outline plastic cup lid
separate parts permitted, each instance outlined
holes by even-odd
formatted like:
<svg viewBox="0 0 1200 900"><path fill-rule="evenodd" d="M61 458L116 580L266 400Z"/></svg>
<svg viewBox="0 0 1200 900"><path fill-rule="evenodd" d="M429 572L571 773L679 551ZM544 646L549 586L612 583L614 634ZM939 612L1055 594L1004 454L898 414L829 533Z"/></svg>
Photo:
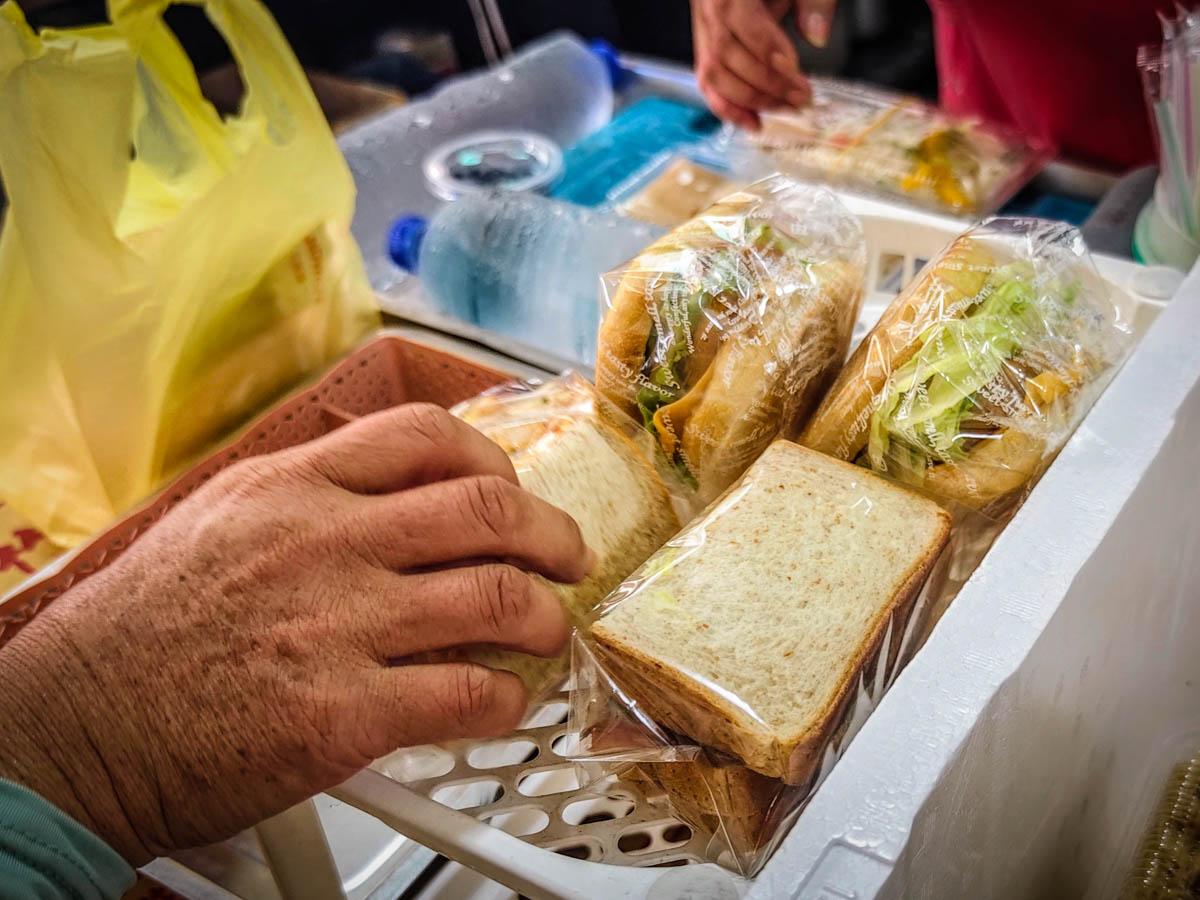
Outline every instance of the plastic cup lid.
<svg viewBox="0 0 1200 900"><path fill-rule="evenodd" d="M463 136L437 147L426 158L423 165L426 181L431 193L444 200L452 200L466 193L495 191L530 192L545 191L563 172L562 152L557 144L545 136L525 131L484 131Z"/></svg>

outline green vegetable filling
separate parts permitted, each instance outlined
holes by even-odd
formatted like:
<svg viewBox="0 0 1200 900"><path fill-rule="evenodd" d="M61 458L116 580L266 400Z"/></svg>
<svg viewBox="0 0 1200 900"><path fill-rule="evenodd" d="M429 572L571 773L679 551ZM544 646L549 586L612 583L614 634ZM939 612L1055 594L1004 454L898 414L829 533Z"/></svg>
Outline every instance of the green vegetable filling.
<svg viewBox="0 0 1200 900"><path fill-rule="evenodd" d="M1033 268L1026 262L1017 262L998 268L990 274L975 306L964 317L940 320L919 336L920 347L911 359L894 371L870 420L865 462L876 471L886 471L910 483L921 484L930 464L956 462L966 457L971 442L987 436L967 421L978 416L981 406L980 390L1000 376L1008 363L1026 347L1035 346L1062 325L1074 301L1078 283L1040 289L1035 285Z"/></svg>

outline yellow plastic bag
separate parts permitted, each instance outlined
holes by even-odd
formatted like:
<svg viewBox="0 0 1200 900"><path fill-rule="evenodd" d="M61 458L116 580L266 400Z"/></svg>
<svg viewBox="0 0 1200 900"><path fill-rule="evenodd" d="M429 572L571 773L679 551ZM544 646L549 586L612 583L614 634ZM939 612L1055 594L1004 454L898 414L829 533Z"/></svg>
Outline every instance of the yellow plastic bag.
<svg viewBox="0 0 1200 900"><path fill-rule="evenodd" d="M167 0L110 0L111 25L34 34L13 1L0 6L0 172L11 203L0 244L0 497L57 545L74 545L147 495L156 485L284 390L357 342L379 319L350 230L354 183L298 63L270 15L256 0L203 0L203 9L234 52L246 90L240 113L224 121L203 98L192 65L162 18Z"/></svg>

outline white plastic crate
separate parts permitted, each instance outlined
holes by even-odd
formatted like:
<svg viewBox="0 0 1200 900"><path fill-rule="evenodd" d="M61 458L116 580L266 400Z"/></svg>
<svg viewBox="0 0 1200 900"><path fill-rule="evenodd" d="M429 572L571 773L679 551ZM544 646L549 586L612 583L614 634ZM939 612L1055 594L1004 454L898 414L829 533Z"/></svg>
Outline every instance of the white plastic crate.
<svg viewBox="0 0 1200 900"><path fill-rule="evenodd" d="M1005 723L1025 723L1033 713L1003 694L1019 683L1030 647L1045 646L1043 663L1059 675L1036 672L1035 687L1076 679L1100 699L1111 686L1103 678L1086 681L1085 646L1111 646L1124 633L1150 640L1172 611L1200 638L1200 612L1160 604L1158 618L1122 632L1112 631L1120 601L1108 595L1102 611L1066 653L1038 641L1057 608L1072 609L1072 583L1096 566L1113 565L1128 548L1110 548L1097 564L1096 549L1138 488L1185 394L1200 378L1200 298L1182 298L1141 346L1031 496L915 659L877 709L766 867L753 882L739 879L711 863L664 869L653 866L702 860L708 851L703 836L676 827L649 804L639 785L612 783L603 798L579 793L569 767L554 752L565 726L553 716L515 739L460 743L427 770L399 773L413 782L408 788L376 772L362 772L332 793L420 842L532 897L871 897L887 886L899 896L1017 896L996 872L1023 871L1013 847L1029 848L1032 837L1067 822L1068 801L1057 799L1043 772L1070 775L1075 761L1004 756L1017 742ZM847 196L864 223L870 249L869 292L855 336L860 339L903 283L962 229L961 223ZM1096 264L1112 289L1136 305L1135 328L1145 332L1179 286L1179 273L1101 257ZM1023 828L1019 817L1008 823L1012 833L979 822L1004 812L1009 800L1048 804L1038 828ZM1150 391L1159 359L1170 359L1171 375ZM1004 771L1016 784L988 782L988 768ZM384 766L411 767L420 761L402 753ZM1026 750L1037 749L1036 729L1023 735ZM1176 535L1200 545L1200 528ZM983 802L982 817L970 809L971 796ZM432 797L470 809L454 811ZM1042 876L1025 874L1024 888ZM1200 478L1189 469L1193 494Z"/></svg>

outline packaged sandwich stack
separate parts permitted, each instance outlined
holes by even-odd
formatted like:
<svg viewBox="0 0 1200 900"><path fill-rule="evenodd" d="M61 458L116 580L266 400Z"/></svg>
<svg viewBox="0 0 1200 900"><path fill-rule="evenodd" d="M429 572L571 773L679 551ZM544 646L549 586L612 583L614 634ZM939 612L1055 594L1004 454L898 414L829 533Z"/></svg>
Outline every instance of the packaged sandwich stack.
<svg viewBox="0 0 1200 900"><path fill-rule="evenodd" d="M576 638L571 728L580 735L579 759L606 768L634 765L663 787L676 815L714 834L723 860L744 874L756 871L1007 521L1086 413L1131 346L1130 310L1108 293L1075 229L1038 220L994 219L974 228L943 250L890 306L838 375L794 443L777 440L722 496L607 598ZM689 423L695 407L658 394L660 383L686 382L686 365L661 376L662 360L678 358L658 349L655 320L642 357L632 355L611 371L639 374L632 400L666 452L680 443L666 428ZM727 466L697 466L691 447L721 448L694 440L673 461L712 495L759 453L753 442L729 442L748 455ZM756 434L744 425L771 387L760 378L741 401L724 399L718 408L730 412L723 434ZM786 344L774 343L776 356L756 345L755 372L777 372ZM680 357L688 361L704 343L693 335ZM654 308L654 291L645 290L642 305ZM791 422L805 422L803 401ZM691 383L712 390L702 374Z"/></svg>
<svg viewBox="0 0 1200 900"><path fill-rule="evenodd" d="M859 309L866 254L861 224L829 193L775 175L729 195L657 241L621 269L603 278L607 311L598 336L596 387L654 436L665 456L705 504L717 496L778 436L794 436L843 362Z"/></svg>
<svg viewBox="0 0 1200 900"><path fill-rule="evenodd" d="M915 624L922 618L923 586L949 540L951 516L931 500L856 467L786 441L776 441L720 500L679 534L606 599L575 639L571 728L580 738L579 759L599 763L635 763L665 790L675 814L717 837L713 856L746 875L756 871L912 651Z"/></svg>

